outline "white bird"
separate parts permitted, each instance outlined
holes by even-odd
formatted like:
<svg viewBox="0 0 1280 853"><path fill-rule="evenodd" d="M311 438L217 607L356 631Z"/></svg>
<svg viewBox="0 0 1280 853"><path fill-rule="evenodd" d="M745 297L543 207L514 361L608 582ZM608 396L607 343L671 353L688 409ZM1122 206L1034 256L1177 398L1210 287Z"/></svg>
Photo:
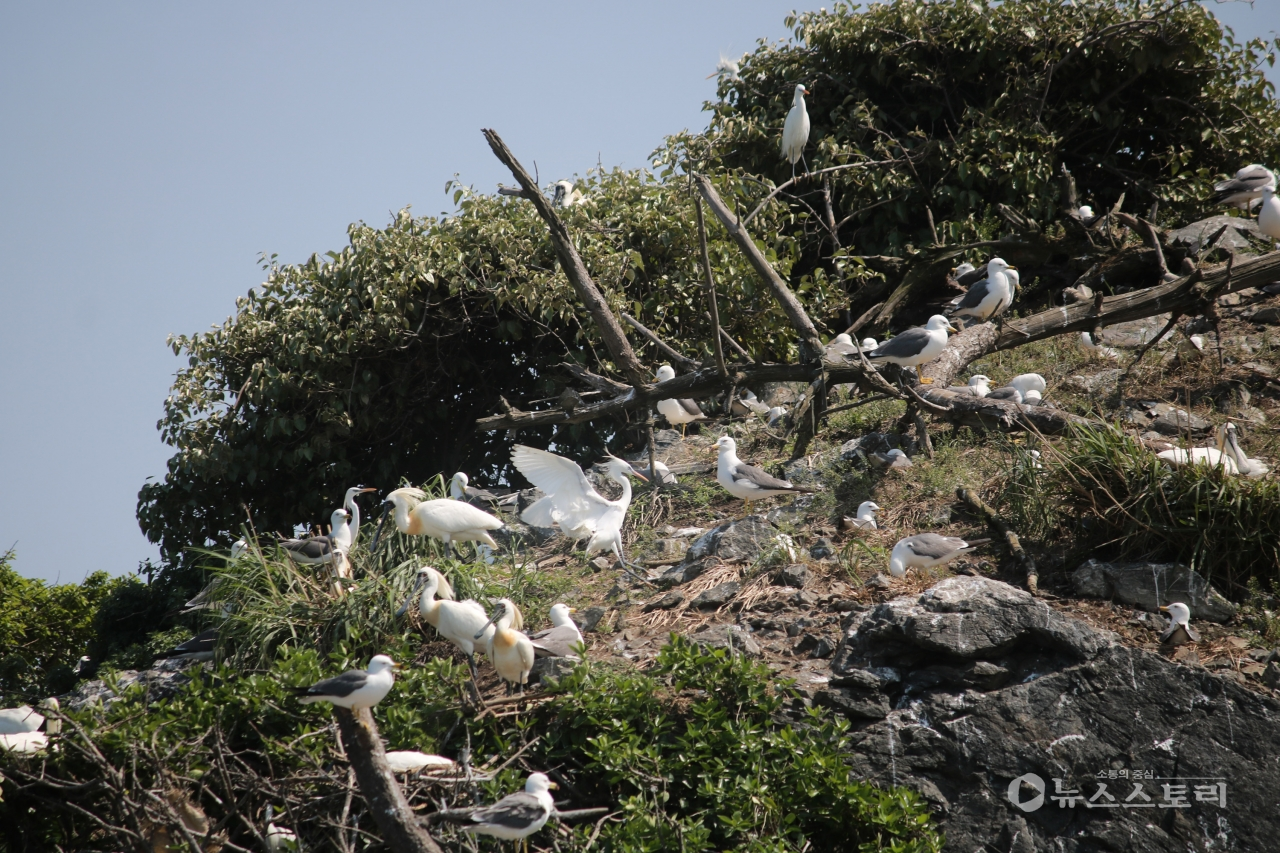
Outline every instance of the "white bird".
<svg viewBox="0 0 1280 853"><path fill-rule="evenodd" d="M266 807L266 819L267 823L266 842L270 853L281 853L281 851L295 851L299 849L297 837L295 833L286 828L278 826L273 822L273 808L269 803Z"/></svg>
<svg viewBox="0 0 1280 853"><path fill-rule="evenodd" d="M857 510L856 518L850 520L853 527L865 530L874 530L878 529L875 512L881 509L877 504L871 501L864 501L859 506Z"/></svg>
<svg viewBox="0 0 1280 853"><path fill-rule="evenodd" d="M724 434L711 446L718 451L717 481L733 496L744 500L746 510L750 512L750 502L776 495L813 492L813 489L773 477L761 469L742 462L736 454L736 440Z"/></svg>
<svg viewBox="0 0 1280 853"><path fill-rule="evenodd" d="M415 584L404 604L394 615L402 616L407 612L415 594L419 594L419 613L421 618L435 629L439 634L452 642L467 655L468 663L473 679L479 678L474 655L477 648L485 649L493 634L492 626L486 629L490 620L482 605L473 600L457 601L455 593L448 581L439 571L431 567L423 567L418 570Z"/></svg>
<svg viewBox="0 0 1280 853"><path fill-rule="evenodd" d="M755 393L749 389L744 389L735 401L736 405L740 405L747 412L735 411L735 414L739 414L752 413L758 416L767 416L770 407L766 404L760 401Z"/></svg>
<svg viewBox="0 0 1280 853"><path fill-rule="evenodd" d="M1090 205L1080 205L1077 210L1077 214L1080 219L1086 221L1092 220L1094 217L1094 213Z"/></svg>
<svg viewBox="0 0 1280 853"><path fill-rule="evenodd" d="M1037 373L1028 373L1018 375L1009 381L1008 385L1017 389L1025 398L1028 391L1033 390L1042 393L1047 390L1047 384L1043 376Z"/></svg>
<svg viewBox="0 0 1280 853"><path fill-rule="evenodd" d="M338 532L348 526L350 515L346 508L338 508L331 514L331 534L298 538L278 538L277 545L295 562L308 565L321 565L331 563L334 557L335 535L349 536L349 527L344 534Z"/></svg>
<svg viewBox="0 0 1280 853"><path fill-rule="evenodd" d="M406 535L426 535L443 542L451 549L456 542L480 542L494 549L499 547L487 531L502 528L504 523L496 517L468 503L447 499L426 500L426 493L412 486L393 490L383 503L383 513L370 550L375 551L388 514L392 514L397 530Z"/></svg>
<svg viewBox="0 0 1280 853"><path fill-rule="evenodd" d="M565 208L586 203L587 199L581 191L575 188L573 183L567 180L561 180L556 183L553 198L553 204L558 207Z"/></svg>
<svg viewBox="0 0 1280 853"><path fill-rule="evenodd" d="M696 401L689 399L678 399L672 398L657 401L656 407L659 412L664 415L672 426L679 426L683 437L688 423L706 419L706 415L701 411ZM656 371L656 380L660 383L668 381L675 378L675 370L669 365L663 365Z"/></svg>
<svg viewBox="0 0 1280 853"><path fill-rule="evenodd" d="M955 305L951 312L953 317L971 317L982 322L999 315L1012 304L1015 286L1015 281L1009 273L1017 271L1001 258L995 257L988 262L986 277L971 286Z"/></svg>
<svg viewBox="0 0 1280 853"><path fill-rule="evenodd" d="M858 348L854 343L850 335L846 333L840 333L833 338L824 348L824 353L826 357L834 360L839 360L847 356L854 356L858 352Z"/></svg>
<svg viewBox="0 0 1280 853"><path fill-rule="evenodd" d="M48 738L45 733L37 731L28 732L0 734L0 752L9 752L17 754L32 754L40 752L47 748Z"/></svg>
<svg viewBox="0 0 1280 853"><path fill-rule="evenodd" d="M1113 348L1100 345L1094 341L1092 335L1086 331L1080 332L1080 339L1083 346L1087 349L1109 359L1115 359L1119 357L1118 351Z"/></svg>
<svg viewBox="0 0 1280 853"><path fill-rule="evenodd" d="M289 687L299 698L301 704L310 704L319 701L325 701L337 706L355 710L361 708L371 708L383 699L394 684L394 671L399 666L387 655L379 654L372 658L366 670L351 670L332 678L323 680L308 687Z"/></svg>
<svg viewBox="0 0 1280 853"><path fill-rule="evenodd" d="M1023 404L1031 406L1040 406L1043 402L1043 397L1040 391L1038 391L1033 388L1027 390L1023 395Z"/></svg>
<svg viewBox="0 0 1280 853"><path fill-rule="evenodd" d="M1159 606L1159 610L1168 614L1170 618L1170 622L1160 639L1161 644L1172 645L1180 645L1190 642L1194 643L1200 641L1200 636L1190 624L1190 609L1186 604L1179 602L1174 602L1166 606Z"/></svg>
<svg viewBox="0 0 1280 853"><path fill-rule="evenodd" d="M728 58L721 54L713 73L709 75L704 79L719 78L718 82L723 80L736 81L740 79L740 68L737 62Z"/></svg>
<svg viewBox="0 0 1280 853"><path fill-rule="evenodd" d="M1250 164L1238 170L1234 178L1214 184L1214 193L1208 201L1212 204L1224 204L1248 209L1262 197L1263 188L1268 185L1275 185L1276 179L1274 173L1261 164Z"/></svg>
<svg viewBox="0 0 1280 853"><path fill-rule="evenodd" d="M960 265L953 269L951 274L957 281L970 274L976 271L976 267L971 262L963 262Z"/></svg>
<svg viewBox="0 0 1280 853"><path fill-rule="evenodd" d="M358 538L361 521L361 511L356 499L359 494L376 492L377 489L358 485L347 490L344 499L343 508L348 512L348 518L343 526L335 525L331 532L331 537L338 546L349 555Z"/></svg>
<svg viewBox="0 0 1280 853"><path fill-rule="evenodd" d="M508 683L508 694L518 687L522 693L535 659L535 651L531 639L519 630L523 625L523 617L516 605L509 598L498 601L485 627L474 635L474 639L480 640L491 625L495 628L487 641L489 657L500 677Z"/></svg>
<svg viewBox="0 0 1280 853"><path fill-rule="evenodd" d="M781 406L775 406L768 409L766 416L767 425L773 427L779 421L786 417L788 413L787 409Z"/></svg>
<svg viewBox="0 0 1280 853"><path fill-rule="evenodd" d="M864 350L873 350L879 345L875 338L868 337L860 340L860 348Z"/></svg>
<svg viewBox="0 0 1280 853"><path fill-rule="evenodd" d="M635 469L637 474L647 481L652 481L659 482L666 485L678 485L678 478L662 460L655 459L654 464L657 474L651 472L649 466Z"/></svg>
<svg viewBox="0 0 1280 853"><path fill-rule="evenodd" d="M0 734L21 734L38 731L45 722L46 718L31 707L26 705L0 710Z"/></svg>
<svg viewBox="0 0 1280 853"><path fill-rule="evenodd" d="M586 555L611 548L625 568L621 530L632 496L631 484L625 475L634 475L645 479L624 460L609 455L606 465L608 476L622 487L621 498L611 501L599 494L576 463L556 454L517 444L512 450L513 465L546 495L524 510L521 517L525 522L537 527L559 526L564 534L576 540L587 540Z"/></svg>
<svg viewBox="0 0 1280 853"><path fill-rule="evenodd" d="M1226 473L1235 475L1240 472L1231 454L1224 450L1228 432L1224 426L1214 430L1218 440L1215 446L1193 447L1189 449L1175 448L1157 453L1159 458L1175 466L1198 465L1207 465L1211 467L1221 466Z"/></svg>
<svg viewBox="0 0 1280 853"><path fill-rule="evenodd" d="M957 331L943 315L933 315L925 326L908 329L881 344L865 356L872 362L881 361L893 363L905 367L914 367L921 382L925 384L931 383L933 379L925 379L920 372L920 366L940 356L947 344L947 333Z"/></svg>
<svg viewBox="0 0 1280 853"><path fill-rule="evenodd" d="M928 568L943 564L989 540L976 540L971 542L955 537L947 537L930 532L904 537L895 545L890 555L889 570L894 577L904 577L908 568Z"/></svg>
<svg viewBox="0 0 1280 853"><path fill-rule="evenodd" d="M1280 240L1280 198L1276 198L1276 185L1272 183L1262 187L1262 201L1257 220L1259 231L1274 240Z"/></svg>
<svg viewBox="0 0 1280 853"><path fill-rule="evenodd" d="M398 750L386 752L385 756L388 764L394 773L414 773L430 768L450 768L457 766L455 762L447 757L415 751Z"/></svg>
<svg viewBox="0 0 1280 853"><path fill-rule="evenodd" d="M803 151L810 135L810 121L803 95L810 94L803 84L797 84L794 89L793 103L786 117L782 136L781 147L782 156L790 162L792 167L792 179L795 179L795 164L803 159ZM807 172L807 161L805 167Z"/></svg>
<svg viewBox="0 0 1280 853"><path fill-rule="evenodd" d="M870 461L880 467L900 470L914 467L914 464L904 451L894 447L885 453L873 452L870 456Z"/></svg>
<svg viewBox="0 0 1280 853"><path fill-rule="evenodd" d="M966 385L962 386L950 386L946 389L954 393L969 395L979 397L984 397L990 392L989 377L981 374L971 376Z"/></svg>
<svg viewBox="0 0 1280 853"><path fill-rule="evenodd" d="M1269 472L1269 468L1262 459L1247 457L1238 442L1237 429L1234 423L1229 422L1225 428L1225 448L1231 455L1239 472L1250 478L1261 478Z"/></svg>
<svg viewBox="0 0 1280 853"><path fill-rule="evenodd" d="M564 603L557 603L550 610L549 614L553 627L530 635L536 657L577 657L574 647L583 643L583 637L571 614L577 611Z"/></svg>
<svg viewBox="0 0 1280 853"><path fill-rule="evenodd" d="M506 840L523 840L543 827L555 810L554 800L549 790L559 787L543 773L532 773L528 778L523 791L510 794L492 805L473 811L469 816L475 825L463 827L466 831L489 835Z"/></svg>

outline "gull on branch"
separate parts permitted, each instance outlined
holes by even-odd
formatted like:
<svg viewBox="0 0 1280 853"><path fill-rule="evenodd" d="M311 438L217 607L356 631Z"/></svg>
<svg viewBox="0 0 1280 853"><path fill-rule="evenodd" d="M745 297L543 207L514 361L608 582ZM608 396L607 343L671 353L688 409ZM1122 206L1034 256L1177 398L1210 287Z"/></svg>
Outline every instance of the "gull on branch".
<svg viewBox="0 0 1280 853"><path fill-rule="evenodd" d="M338 676L320 681L308 687L296 687L290 688L303 704L325 701L337 706L355 710L361 708L372 708L387 695L394 683L394 670L399 667L388 655L379 654L372 658L366 670L350 670Z"/></svg>
<svg viewBox="0 0 1280 853"><path fill-rule="evenodd" d="M708 417L702 412L695 400L669 398L660 400L656 404L657 411L664 416L673 427L678 426L684 436L687 424L702 420ZM667 382L675 378L675 370L669 365L662 365L657 371L655 377L659 383Z"/></svg>
<svg viewBox="0 0 1280 853"><path fill-rule="evenodd" d="M920 366L938 357L946 347L948 333L957 331L943 315L932 315L925 326L908 329L881 344L865 356L872 362L889 362L904 367L914 367L921 383L928 384L933 380L923 378L920 372Z"/></svg>

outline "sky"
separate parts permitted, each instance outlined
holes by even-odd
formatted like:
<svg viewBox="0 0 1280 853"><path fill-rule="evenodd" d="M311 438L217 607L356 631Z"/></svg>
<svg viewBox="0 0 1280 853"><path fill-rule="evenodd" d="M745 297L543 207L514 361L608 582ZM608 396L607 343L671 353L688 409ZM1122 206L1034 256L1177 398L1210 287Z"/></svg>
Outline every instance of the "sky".
<svg viewBox="0 0 1280 853"><path fill-rule="evenodd" d="M162 478L170 451L155 428L179 361L165 345L167 335L204 331L233 313L235 298L262 282L261 252L292 262L344 246L349 222L384 225L405 205L421 216L451 209L443 187L454 176L486 193L512 180L479 135L482 127L494 127L527 167L536 162L544 184L596 166L640 168L665 134L706 126L702 103L714 97L713 69L719 54L738 56L761 39L783 40L791 2L487 3L391 2L376 3L7 3L0 6L0 445L0 554L13 545L17 572L49 581L78 582L95 569L123 575L157 554L135 523L136 492L148 477ZM1280 30L1280 0L1210 6L1243 38Z"/></svg>

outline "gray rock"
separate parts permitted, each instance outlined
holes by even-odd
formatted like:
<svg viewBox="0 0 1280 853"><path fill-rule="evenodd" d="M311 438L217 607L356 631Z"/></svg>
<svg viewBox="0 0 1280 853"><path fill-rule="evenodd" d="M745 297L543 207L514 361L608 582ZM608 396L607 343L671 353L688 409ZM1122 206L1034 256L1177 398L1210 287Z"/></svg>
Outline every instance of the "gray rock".
<svg viewBox="0 0 1280 853"><path fill-rule="evenodd" d="M1222 227L1226 225L1226 229L1213 245L1231 250L1251 250L1252 246L1247 236L1261 237L1256 222L1251 218L1217 215L1198 221L1168 233L1167 238L1171 244L1189 247L1192 252L1199 253L1205 248L1208 240Z"/></svg>
<svg viewBox="0 0 1280 853"><path fill-rule="evenodd" d="M724 648L753 657L758 657L762 651L758 642L739 626L735 625L709 625L689 636L690 640L701 645L712 648Z"/></svg>
<svg viewBox="0 0 1280 853"><path fill-rule="evenodd" d="M715 555L725 562L741 561L750 562L763 552L772 549L776 544L777 529L762 515L751 515L742 519L724 523L699 537L686 552L686 562L691 562Z"/></svg>
<svg viewBox="0 0 1280 853"><path fill-rule="evenodd" d="M1275 325L1280 323L1280 307L1274 306L1267 306L1259 309L1248 314L1245 318L1255 323Z"/></svg>
<svg viewBox="0 0 1280 853"><path fill-rule="evenodd" d="M577 664L576 660L565 657L549 657L545 658L536 658L533 666L530 671L530 683L540 683L549 680L558 680L571 673Z"/></svg>
<svg viewBox="0 0 1280 853"><path fill-rule="evenodd" d="M827 537L819 537L810 548L810 556L814 559L820 560L835 556L835 546L831 539Z"/></svg>
<svg viewBox="0 0 1280 853"><path fill-rule="evenodd" d="M766 515L767 520L774 524L781 524L796 525L802 523L809 513L815 500L814 495L801 495L789 503L771 510ZM809 483L816 479L815 472L806 470L808 475L799 477L793 476L788 470L787 475L792 483Z"/></svg>
<svg viewBox="0 0 1280 853"><path fill-rule="evenodd" d="M886 590L891 587L892 581L882 573L878 573L867 580L865 585L873 589Z"/></svg>
<svg viewBox="0 0 1280 853"><path fill-rule="evenodd" d="M1154 612L1161 605L1180 600L1191 608L1193 618L1225 623L1235 616L1237 607L1215 591L1204 578L1186 566L1177 564L1135 563L1109 563L1091 559L1079 567L1072 575L1072 584L1078 594L1085 597L1117 600Z"/></svg>
<svg viewBox="0 0 1280 853"><path fill-rule="evenodd" d="M582 610L576 622L583 633L595 631L601 620L607 612L605 608L600 606L593 606Z"/></svg>
<svg viewBox="0 0 1280 853"><path fill-rule="evenodd" d="M798 589L804 587L809 579L809 570L802 564L790 564L779 570L774 577L774 583L784 586L794 587Z"/></svg>
<svg viewBox="0 0 1280 853"><path fill-rule="evenodd" d="M686 573L690 566L678 565L667 570L655 578L651 578L651 582L659 589L668 589L686 582Z"/></svg>
<svg viewBox="0 0 1280 853"><path fill-rule="evenodd" d="M681 562L690 547L690 543L684 540L666 538L655 541L648 551L646 551L640 562L646 566L656 566L669 565Z"/></svg>
<svg viewBox="0 0 1280 853"><path fill-rule="evenodd" d="M728 581L699 593L690 603L691 607L697 609L716 609L723 606L729 602L741 591L742 585L736 581Z"/></svg>
<svg viewBox="0 0 1280 853"><path fill-rule="evenodd" d="M825 637L818 635L807 633L800 637L799 641L793 646L793 653L798 656L805 656L816 659L824 659L830 657L835 650L835 646Z"/></svg>
<svg viewBox="0 0 1280 853"><path fill-rule="evenodd" d="M676 590L667 593L659 598L645 604L642 608L642 612L651 612L657 610L669 610L677 606L683 602L685 597L682 592Z"/></svg>
<svg viewBox="0 0 1280 853"><path fill-rule="evenodd" d="M153 668L141 671L123 670L114 673L107 678L83 681L71 692L59 698L60 705L71 710L79 710L95 705L107 708L119 701L125 691L140 684L145 690L148 702L168 698L174 695L191 680L187 670L202 668L204 663L175 659L167 659L157 662Z"/></svg>
<svg viewBox="0 0 1280 853"><path fill-rule="evenodd" d="M1123 368L1110 368L1091 375L1074 375L1066 380L1065 384L1069 389L1088 394L1098 396L1110 395L1115 392L1118 383L1124 372Z"/></svg>
<svg viewBox="0 0 1280 853"><path fill-rule="evenodd" d="M1026 593L989 580L954 577L921 595L890 601L867 614L855 614L835 660L836 677L813 700L848 716L853 723L845 756L853 776L881 785L906 785L931 802L949 851L1012 850L1021 853L1092 853L1096 851L1271 850L1280 828L1273 794L1280 789L1280 702L1241 687L1230 670L1220 676L1114 643L1110 635L1049 609ZM1155 808L1088 808L1085 800L1106 801L1098 786L1123 804L1134 784L1119 775L1120 769L1150 771L1154 780L1142 783ZM1165 784L1186 785L1188 809L1159 809ZM1228 788L1226 807L1196 798L1193 791L1221 780ZM1076 791L1081 799L1059 803L1060 791ZM1030 802L1042 789L1046 793L1039 806ZM876 661L871 667L853 665L856 659Z"/></svg>

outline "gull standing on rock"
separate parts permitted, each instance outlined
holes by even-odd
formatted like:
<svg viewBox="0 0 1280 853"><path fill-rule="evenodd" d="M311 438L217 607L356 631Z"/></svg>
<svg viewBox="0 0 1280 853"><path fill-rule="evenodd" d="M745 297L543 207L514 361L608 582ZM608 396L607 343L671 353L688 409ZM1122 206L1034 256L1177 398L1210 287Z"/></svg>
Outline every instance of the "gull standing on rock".
<svg viewBox="0 0 1280 853"><path fill-rule="evenodd" d="M1185 603L1174 602L1166 606L1160 606L1159 610L1168 614L1170 618L1170 622L1160 639L1161 645L1180 645L1199 642L1201 636L1190 624L1191 611Z"/></svg>
<svg viewBox="0 0 1280 853"><path fill-rule="evenodd" d="M989 540L975 540L971 542L958 538L928 532L902 538L894 547L890 555L889 570L894 577L904 577L908 568L929 568L943 564Z"/></svg>
<svg viewBox="0 0 1280 853"><path fill-rule="evenodd" d="M773 477L759 468L743 463L736 454L736 440L726 435L721 437L711 446L718 451L717 481L733 496L744 500L746 510L750 512L750 502L781 494L810 493L813 489Z"/></svg>
<svg viewBox="0 0 1280 853"><path fill-rule="evenodd" d="M881 344L865 356L872 362L890 362L905 367L914 367L921 383L928 384L934 380L921 377L920 366L939 357L947 345L947 333L957 331L944 315L932 315L925 326L908 329Z"/></svg>
<svg viewBox="0 0 1280 853"><path fill-rule="evenodd" d="M672 426L679 426L684 437L687 424L706 419L706 415L701 411L696 401L689 399L671 399L658 400L656 407L659 413L665 416ZM660 383L668 381L675 378L675 370L669 365L663 365L656 371L656 380Z"/></svg>
<svg viewBox="0 0 1280 853"><path fill-rule="evenodd" d="M802 83L794 87L793 102L785 120L781 144L782 156L790 162L792 167L792 179L795 179L795 164L803 159L803 151L810 135L810 122L804 97L809 92ZM807 161L804 167L807 173Z"/></svg>

